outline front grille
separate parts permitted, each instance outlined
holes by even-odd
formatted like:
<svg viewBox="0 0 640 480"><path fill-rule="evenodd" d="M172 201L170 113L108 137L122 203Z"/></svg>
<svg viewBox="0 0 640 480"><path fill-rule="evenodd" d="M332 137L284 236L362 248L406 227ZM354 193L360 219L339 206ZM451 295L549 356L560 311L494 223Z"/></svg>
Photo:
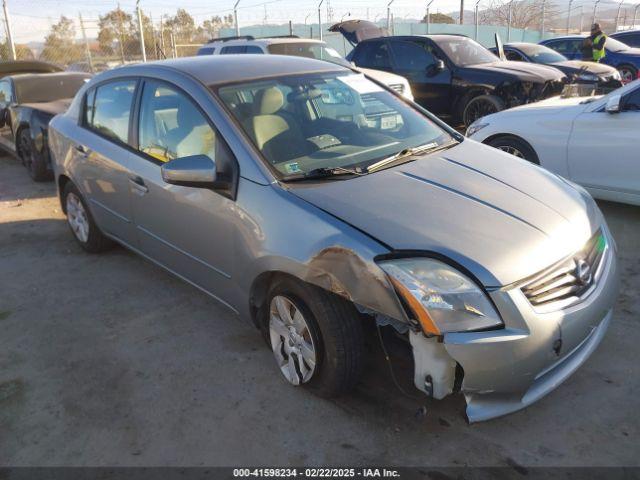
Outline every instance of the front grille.
<svg viewBox="0 0 640 480"><path fill-rule="evenodd" d="M600 268L607 246L606 238L599 230L585 245L580 251L570 258L536 276L522 287L522 291L532 305L536 307L547 305L558 302L562 302L564 307L577 302L587 293L597 280Z"/></svg>
<svg viewBox="0 0 640 480"><path fill-rule="evenodd" d="M389 88L400 94L403 94L404 92L404 88L405 88L403 84L391 84L390 83Z"/></svg>

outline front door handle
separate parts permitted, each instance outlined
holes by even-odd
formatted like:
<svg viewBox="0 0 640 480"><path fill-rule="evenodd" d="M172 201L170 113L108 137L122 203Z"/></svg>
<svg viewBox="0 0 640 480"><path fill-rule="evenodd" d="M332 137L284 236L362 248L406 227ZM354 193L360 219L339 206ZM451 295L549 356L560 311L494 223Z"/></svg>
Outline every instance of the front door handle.
<svg viewBox="0 0 640 480"><path fill-rule="evenodd" d="M81 156L86 157L89 155L89 151L88 148L83 145L79 144L75 146L76 151L81 155Z"/></svg>
<svg viewBox="0 0 640 480"><path fill-rule="evenodd" d="M133 176L129 177L129 179L133 188L137 193L141 194L145 194L148 192L148 188L145 184L144 180L139 176Z"/></svg>

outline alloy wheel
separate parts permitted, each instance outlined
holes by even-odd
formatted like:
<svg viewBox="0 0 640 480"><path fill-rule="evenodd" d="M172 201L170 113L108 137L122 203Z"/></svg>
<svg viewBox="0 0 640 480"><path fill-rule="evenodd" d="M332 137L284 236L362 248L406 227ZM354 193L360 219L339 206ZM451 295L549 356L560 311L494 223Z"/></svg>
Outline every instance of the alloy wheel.
<svg viewBox="0 0 640 480"><path fill-rule="evenodd" d="M518 149L514 147L504 145L506 146L501 146L495 147L500 150L515 156L519 158L525 159L525 157L523 153Z"/></svg>
<svg viewBox="0 0 640 480"><path fill-rule="evenodd" d="M621 78L622 84L626 84L634 80L634 73L631 69L626 67L622 67L619 71Z"/></svg>
<svg viewBox="0 0 640 480"><path fill-rule="evenodd" d="M66 207L68 223L77 239L83 243L87 243L89 236L89 222L87 214L83 205L78 196L73 193L68 193L66 201Z"/></svg>
<svg viewBox="0 0 640 480"><path fill-rule="evenodd" d="M298 385L308 382L312 377L315 371L317 358L315 345L307 321L298 306L290 299L281 295L277 295L271 300L270 309L269 329L271 344L276 361L284 377L293 385Z"/></svg>
<svg viewBox="0 0 640 480"><path fill-rule="evenodd" d="M465 121L466 125L470 125L478 119L483 117L497 112L498 110L494 104L489 101L485 100L474 100L471 104L467 106L467 110L465 112Z"/></svg>

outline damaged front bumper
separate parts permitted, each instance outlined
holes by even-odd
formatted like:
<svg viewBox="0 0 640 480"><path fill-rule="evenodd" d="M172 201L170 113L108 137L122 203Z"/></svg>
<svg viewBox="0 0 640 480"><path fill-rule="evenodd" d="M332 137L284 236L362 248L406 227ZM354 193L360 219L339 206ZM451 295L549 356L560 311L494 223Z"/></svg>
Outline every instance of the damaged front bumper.
<svg viewBox="0 0 640 480"><path fill-rule="evenodd" d="M461 388L467 403L467 416L470 423L491 419L514 412L534 403L557 387L587 360L600 343L611 321L613 305L617 296L619 282L615 249L612 242L602 261L601 269L592 291L578 303L563 309L542 313L533 307L520 288L500 289L490 294L505 323L504 329L479 332L449 333L440 338L426 338L420 333L412 332L410 338L414 353L415 369L414 379L416 387L434 398L441 398L456 390L454 366L459 365L463 373Z"/></svg>

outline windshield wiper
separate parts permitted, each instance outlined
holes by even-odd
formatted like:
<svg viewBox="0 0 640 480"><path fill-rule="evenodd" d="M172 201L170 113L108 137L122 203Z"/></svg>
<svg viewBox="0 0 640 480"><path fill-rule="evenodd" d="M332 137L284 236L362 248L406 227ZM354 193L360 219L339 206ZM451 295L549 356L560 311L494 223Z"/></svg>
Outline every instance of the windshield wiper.
<svg viewBox="0 0 640 480"><path fill-rule="evenodd" d="M411 148L406 148L392 155L372 164L365 168L365 173L371 173L384 168L388 168L399 163L401 161L408 161L409 158L421 154L428 153L432 153L449 148L458 143L456 140L451 140L453 141L440 145L435 142L430 143Z"/></svg>
<svg viewBox="0 0 640 480"><path fill-rule="evenodd" d="M332 168L324 167L313 169L307 172L302 172L289 175L282 178L282 181L289 182L306 180L327 178L345 175L363 175L367 173L359 168L353 168L355 169L340 167L334 167Z"/></svg>

